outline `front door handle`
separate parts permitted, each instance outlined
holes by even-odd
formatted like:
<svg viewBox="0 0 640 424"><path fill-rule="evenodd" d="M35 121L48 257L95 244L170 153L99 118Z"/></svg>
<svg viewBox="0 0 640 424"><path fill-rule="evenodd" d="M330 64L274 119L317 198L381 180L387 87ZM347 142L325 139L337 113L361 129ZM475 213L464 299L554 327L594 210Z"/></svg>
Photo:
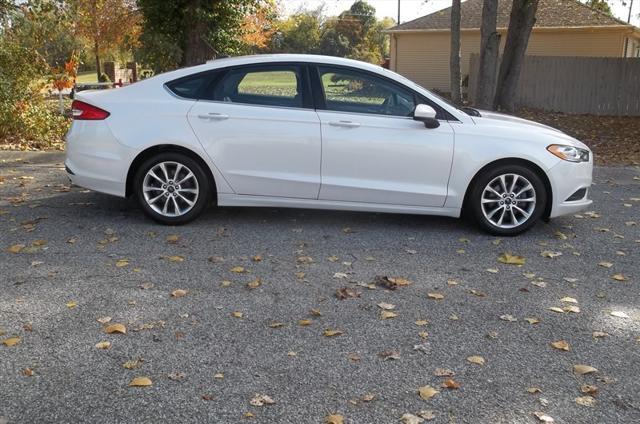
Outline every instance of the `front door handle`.
<svg viewBox="0 0 640 424"><path fill-rule="evenodd" d="M227 114L211 112L212 113L198 115L198 118L202 119L211 120L224 120L230 118Z"/></svg>
<svg viewBox="0 0 640 424"><path fill-rule="evenodd" d="M329 125L333 126L349 128L355 128L360 126L360 123L350 121L346 121L340 120L342 121L333 121L329 122Z"/></svg>

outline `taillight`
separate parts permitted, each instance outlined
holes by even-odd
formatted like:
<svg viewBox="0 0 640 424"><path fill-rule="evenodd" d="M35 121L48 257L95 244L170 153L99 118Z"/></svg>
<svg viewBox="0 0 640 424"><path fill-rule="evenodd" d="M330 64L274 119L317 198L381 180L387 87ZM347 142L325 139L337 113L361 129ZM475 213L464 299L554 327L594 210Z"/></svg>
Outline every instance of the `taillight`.
<svg viewBox="0 0 640 424"><path fill-rule="evenodd" d="M74 100L72 104L72 113L73 119L78 120L102 120L107 118L111 114L104 110L84 102L76 100Z"/></svg>

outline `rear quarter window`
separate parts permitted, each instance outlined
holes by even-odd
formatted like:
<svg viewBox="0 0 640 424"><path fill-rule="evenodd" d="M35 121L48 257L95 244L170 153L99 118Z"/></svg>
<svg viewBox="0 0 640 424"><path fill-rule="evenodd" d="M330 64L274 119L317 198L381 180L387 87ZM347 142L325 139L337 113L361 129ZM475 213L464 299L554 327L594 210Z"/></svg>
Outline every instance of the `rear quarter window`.
<svg viewBox="0 0 640 424"><path fill-rule="evenodd" d="M201 98L202 88L215 76L211 73L206 73L193 76L184 77L167 83L166 86L172 93L180 97L190 99L197 99Z"/></svg>

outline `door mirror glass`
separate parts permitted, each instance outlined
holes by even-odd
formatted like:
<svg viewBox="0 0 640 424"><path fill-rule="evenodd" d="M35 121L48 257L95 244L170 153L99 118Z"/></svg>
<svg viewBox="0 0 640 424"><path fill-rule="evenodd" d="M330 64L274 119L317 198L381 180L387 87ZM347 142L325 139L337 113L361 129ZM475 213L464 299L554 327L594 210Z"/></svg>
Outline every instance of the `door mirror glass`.
<svg viewBox="0 0 640 424"><path fill-rule="evenodd" d="M426 128L436 128L440 126L439 122L436 118L437 113L434 108L428 105L424 104L418 104L414 111L413 118L414 120L423 122Z"/></svg>

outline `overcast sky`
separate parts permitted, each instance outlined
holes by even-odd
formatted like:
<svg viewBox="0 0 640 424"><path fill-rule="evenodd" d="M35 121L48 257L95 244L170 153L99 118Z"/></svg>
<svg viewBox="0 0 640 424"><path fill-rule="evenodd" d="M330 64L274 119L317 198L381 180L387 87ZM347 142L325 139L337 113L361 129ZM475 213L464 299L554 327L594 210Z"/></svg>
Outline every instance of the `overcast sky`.
<svg viewBox="0 0 640 424"><path fill-rule="evenodd" d="M335 15L350 7L354 0L279 0L284 8L286 14L290 14L300 9L314 9L325 3L325 15ZM451 6L451 0L430 0L426 2L423 0L400 0L401 6L401 21L405 22L430 13ZM398 0L366 0L376 9L377 15L380 18L388 16L397 19L397 14ZM624 6L622 0L613 0L608 3L613 4L613 11L617 18L627 21L628 6ZM640 26L640 0L635 0L632 21L635 25ZM629 4L629 0L623 2Z"/></svg>

